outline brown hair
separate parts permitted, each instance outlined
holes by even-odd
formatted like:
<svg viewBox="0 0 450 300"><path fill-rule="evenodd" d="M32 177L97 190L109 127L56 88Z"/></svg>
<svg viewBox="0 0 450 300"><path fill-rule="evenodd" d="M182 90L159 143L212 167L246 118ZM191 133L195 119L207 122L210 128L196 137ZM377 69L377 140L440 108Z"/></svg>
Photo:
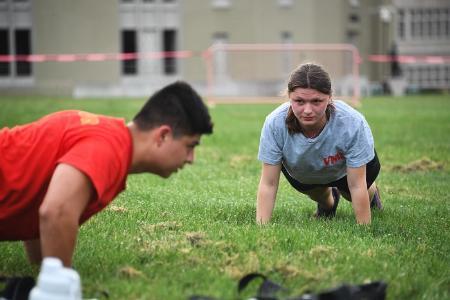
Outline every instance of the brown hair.
<svg viewBox="0 0 450 300"><path fill-rule="evenodd" d="M288 81L286 94L288 95L297 88L309 88L330 96L332 95L330 75L320 66L312 63L307 63L299 66L291 73ZM289 134L302 133L302 129L300 124L293 112L291 107L290 107L285 121ZM327 119L329 119L332 113L335 109L334 105L331 101L326 110Z"/></svg>

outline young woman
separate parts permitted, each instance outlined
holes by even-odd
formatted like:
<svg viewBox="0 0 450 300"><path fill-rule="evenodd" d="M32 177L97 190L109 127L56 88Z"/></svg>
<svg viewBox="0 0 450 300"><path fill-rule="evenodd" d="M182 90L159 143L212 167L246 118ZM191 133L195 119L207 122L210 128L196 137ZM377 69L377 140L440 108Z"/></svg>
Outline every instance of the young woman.
<svg viewBox="0 0 450 300"><path fill-rule="evenodd" d="M258 189L256 221L263 224L270 220L274 206L281 172L296 190L307 195L317 203L316 217L334 217L339 201L340 195L352 202L357 224L369 224L371 220L371 208L382 208L378 190L375 181L380 169L380 164L374 146L374 141L370 128L362 115L343 101L332 101L331 81L329 75L321 66L309 63L301 65L291 73L287 88L287 94L290 101L281 105L268 115L262 128L258 157L263 163L261 177Z"/></svg>

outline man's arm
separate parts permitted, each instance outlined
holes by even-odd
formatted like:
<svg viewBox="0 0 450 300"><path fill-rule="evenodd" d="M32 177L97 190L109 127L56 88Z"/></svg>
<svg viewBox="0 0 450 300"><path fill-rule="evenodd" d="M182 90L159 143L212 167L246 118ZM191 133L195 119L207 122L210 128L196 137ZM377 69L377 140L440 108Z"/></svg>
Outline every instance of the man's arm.
<svg viewBox="0 0 450 300"><path fill-rule="evenodd" d="M79 225L79 220L81 215L92 196L93 192L93 188L91 182L87 176L76 168L66 164L59 164L56 168L51 179L46 195L39 209L40 236L42 257L46 257L51 256L60 258L66 267L70 267L75 246Z"/></svg>
<svg viewBox="0 0 450 300"><path fill-rule="evenodd" d="M281 168L281 164L275 165L271 165L264 163L262 167L262 172L257 194L257 199L256 222L259 224L263 224L267 223L270 219L272 215L273 209L275 204L276 196L278 188Z"/></svg>
<svg viewBox="0 0 450 300"><path fill-rule="evenodd" d="M371 215L369 197L366 180L366 165L356 168L347 167L347 179L352 201L352 204L356 219L358 224L371 224Z"/></svg>

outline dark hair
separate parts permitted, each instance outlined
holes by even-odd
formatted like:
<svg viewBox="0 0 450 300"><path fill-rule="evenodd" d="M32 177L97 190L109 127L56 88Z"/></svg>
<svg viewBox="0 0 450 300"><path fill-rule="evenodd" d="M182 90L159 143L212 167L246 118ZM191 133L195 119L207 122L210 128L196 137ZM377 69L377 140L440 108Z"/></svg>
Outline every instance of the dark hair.
<svg viewBox="0 0 450 300"><path fill-rule="evenodd" d="M207 134L212 133L213 125L207 108L201 98L193 88L186 82L178 81L166 86L152 95L134 118L133 120L140 130L149 130L161 125L168 125L172 128L174 136L178 137L182 135Z"/></svg>
<svg viewBox="0 0 450 300"><path fill-rule="evenodd" d="M329 74L319 65L311 63L307 63L299 66L290 74L289 80L287 86L287 93L288 95L297 88L309 88L330 96L332 95L331 82ZM300 124L293 112L291 107L289 107L288 113L285 121L289 134L302 133L302 129ZM326 115L329 120L331 114L335 109L334 105L331 101L326 110Z"/></svg>

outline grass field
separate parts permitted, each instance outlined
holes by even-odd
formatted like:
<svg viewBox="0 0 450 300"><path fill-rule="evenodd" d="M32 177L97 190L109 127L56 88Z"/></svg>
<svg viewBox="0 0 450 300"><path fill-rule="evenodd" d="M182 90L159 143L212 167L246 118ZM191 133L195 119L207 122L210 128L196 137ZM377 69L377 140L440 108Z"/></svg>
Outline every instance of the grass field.
<svg viewBox="0 0 450 300"><path fill-rule="evenodd" d="M81 274L84 298L97 297L105 290L112 299L186 299L195 293L225 299L237 299L236 285L239 278L249 272L258 271L289 288L292 295L332 288L344 283L358 284L376 280L388 282L388 299L450 299L450 95L436 96L413 96L402 98L366 98L360 108L371 126L382 168L378 182L385 208L384 212L374 212L372 226L356 226L350 203L343 201L339 206L336 218L331 221L314 220L315 203L295 192L282 178L272 223L262 227L255 225L255 202L260 166L256 158L261 127L265 117L276 105L218 105L210 109L215 125L215 134L204 138L196 153L196 163L167 180L148 175L134 175L128 179L128 189L117 198L107 210L97 215L81 228L73 267ZM50 100L42 98L1 98L0 103L0 127L24 123L56 110L76 108L109 115L122 116L129 120L142 104L140 100ZM38 269L28 265L20 242L0 243L0 275L37 275ZM255 290L251 288L243 296L251 296Z"/></svg>

